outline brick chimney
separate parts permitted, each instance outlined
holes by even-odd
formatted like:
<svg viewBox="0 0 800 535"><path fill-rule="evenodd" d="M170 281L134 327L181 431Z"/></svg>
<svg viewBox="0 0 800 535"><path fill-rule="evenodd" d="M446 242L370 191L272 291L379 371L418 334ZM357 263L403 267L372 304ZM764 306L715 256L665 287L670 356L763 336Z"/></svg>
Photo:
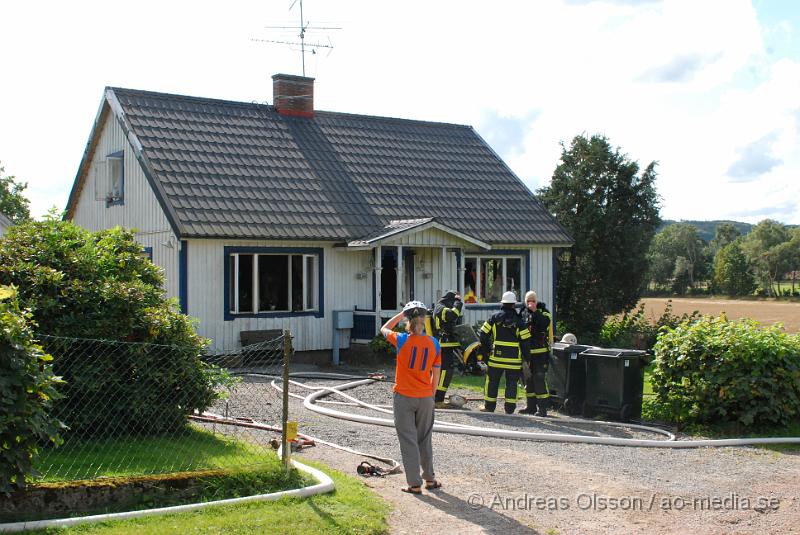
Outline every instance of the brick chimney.
<svg viewBox="0 0 800 535"><path fill-rule="evenodd" d="M273 82L273 103L279 114L291 116L310 117L314 116L313 92L314 82L314 78L310 78L284 74L277 74L272 76Z"/></svg>

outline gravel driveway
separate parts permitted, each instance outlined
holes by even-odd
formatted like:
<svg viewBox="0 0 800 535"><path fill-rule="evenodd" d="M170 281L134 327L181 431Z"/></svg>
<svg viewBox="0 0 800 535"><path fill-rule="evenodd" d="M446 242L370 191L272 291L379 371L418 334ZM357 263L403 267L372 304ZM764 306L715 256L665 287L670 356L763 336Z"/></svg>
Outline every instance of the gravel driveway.
<svg viewBox="0 0 800 535"><path fill-rule="evenodd" d="M362 480L395 507L389 521L392 533L561 533L800 533L800 452L747 447L677 450L526 441L437 433L433 437L436 473L444 488L418 497L399 492L406 480L402 474ZM289 418L299 420L301 432L359 450L401 459L394 429L351 422L313 413L292 399ZM509 417L499 414L489 415L477 412L478 402L470 402L471 412L437 414L437 420L533 431L577 433L648 438L660 438L655 435L623 429L591 427L571 424L569 417L559 416L545 420L529 417ZM321 445L303 450L297 457L318 460L353 476L357 465L365 458ZM374 383L347 392L369 403L391 403L391 383ZM367 414L363 409L332 405L338 409ZM337 382L308 380L308 384L332 386ZM293 392L304 395L309 392L296 388ZM366 370L348 370L361 375Z"/></svg>

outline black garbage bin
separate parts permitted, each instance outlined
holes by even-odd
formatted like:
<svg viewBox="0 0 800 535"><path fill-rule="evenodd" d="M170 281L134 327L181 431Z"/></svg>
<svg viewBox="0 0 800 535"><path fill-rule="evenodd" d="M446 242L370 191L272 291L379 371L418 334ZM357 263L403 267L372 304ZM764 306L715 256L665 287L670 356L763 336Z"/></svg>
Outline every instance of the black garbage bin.
<svg viewBox="0 0 800 535"><path fill-rule="evenodd" d="M582 353L586 369L586 395L583 407L583 414L588 417L600 412L622 421L641 417L644 377L644 369L649 359L648 354L643 350L590 348Z"/></svg>
<svg viewBox="0 0 800 535"><path fill-rule="evenodd" d="M585 399L586 371L584 360L582 354L593 346L555 342L552 347L553 353L553 358L547 373L547 380L551 401L559 405L564 412L571 415L580 413Z"/></svg>

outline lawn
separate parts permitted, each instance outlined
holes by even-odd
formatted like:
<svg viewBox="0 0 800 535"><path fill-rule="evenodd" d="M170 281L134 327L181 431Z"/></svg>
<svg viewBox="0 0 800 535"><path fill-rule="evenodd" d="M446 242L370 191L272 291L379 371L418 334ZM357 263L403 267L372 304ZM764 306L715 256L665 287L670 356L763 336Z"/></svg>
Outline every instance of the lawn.
<svg viewBox="0 0 800 535"><path fill-rule="evenodd" d="M201 511L79 526L64 530L54 529L42 530L35 533L81 533L109 535L134 533L138 535L200 533L248 534L279 533L291 535L336 534L380 534L388 532L387 517L390 509L388 503L372 492L360 481L318 463L303 460L303 463L316 467L331 476L336 486L337 491L304 499L286 498L277 501L213 507Z"/></svg>
<svg viewBox="0 0 800 535"><path fill-rule="evenodd" d="M483 394L485 380L485 376L463 375L456 370L452 379L450 386L451 389L465 389L477 392Z"/></svg>
<svg viewBox="0 0 800 535"><path fill-rule="evenodd" d="M204 470L239 468L274 464L277 458L272 450L237 440L190 426L181 436L117 438L111 439L68 440L62 447L44 450L35 463L36 468L44 477L40 480L45 482L90 479L100 477L122 477Z"/></svg>

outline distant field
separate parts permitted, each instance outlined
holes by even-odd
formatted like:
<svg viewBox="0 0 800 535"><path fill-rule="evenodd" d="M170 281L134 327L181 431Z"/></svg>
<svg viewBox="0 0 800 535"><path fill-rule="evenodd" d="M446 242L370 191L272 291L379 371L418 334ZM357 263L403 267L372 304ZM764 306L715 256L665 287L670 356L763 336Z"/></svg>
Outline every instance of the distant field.
<svg viewBox="0 0 800 535"><path fill-rule="evenodd" d="M672 298L673 313L677 314L690 313L696 309L702 314L717 316L724 311L729 319L747 318L755 319L764 325L771 325L777 322L783 323L785 331L795 333L800 332L800 303L794 302L758 301L704 298ZM645 298L644 302L647 315L656 318L663 314L668 298Z"/></svg>

